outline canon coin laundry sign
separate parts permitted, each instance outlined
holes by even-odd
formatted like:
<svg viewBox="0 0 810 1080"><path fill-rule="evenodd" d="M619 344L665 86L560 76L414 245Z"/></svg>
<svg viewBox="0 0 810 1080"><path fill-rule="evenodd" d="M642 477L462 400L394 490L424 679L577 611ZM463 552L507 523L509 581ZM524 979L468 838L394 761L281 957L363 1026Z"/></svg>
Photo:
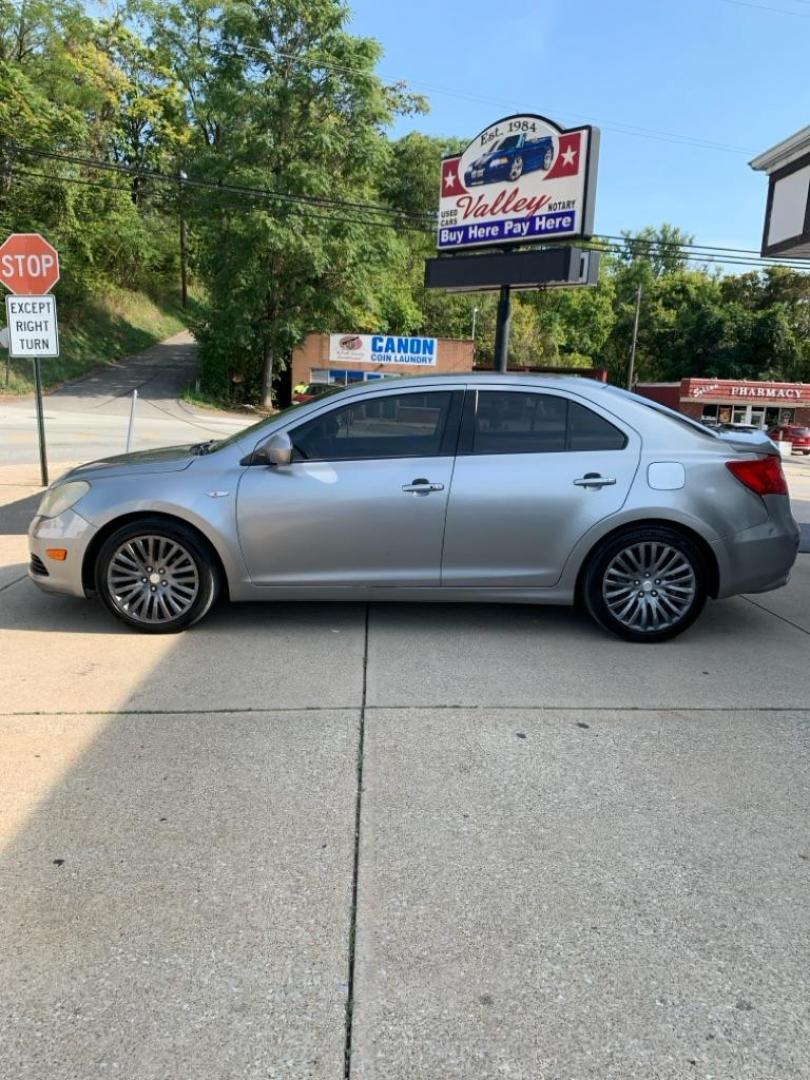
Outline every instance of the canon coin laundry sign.
<svg viewBox="0 0 810 1080"><path fill-rule="evenodd" d="M592 233L599 130L590 126L565 130L544 117L525 113L501 119L481 132L460 155L443 159L442 166L437 245L442 250L589 237Z"/></svg>
<svg viewBox="0 0 810 1080"><path fill-rule="evenodd" d="M396 336L387 334L330 334L329 357L330 361L347 361L380 365L397 364L412 366L435 366L437 361L437 338Z"/></svg>

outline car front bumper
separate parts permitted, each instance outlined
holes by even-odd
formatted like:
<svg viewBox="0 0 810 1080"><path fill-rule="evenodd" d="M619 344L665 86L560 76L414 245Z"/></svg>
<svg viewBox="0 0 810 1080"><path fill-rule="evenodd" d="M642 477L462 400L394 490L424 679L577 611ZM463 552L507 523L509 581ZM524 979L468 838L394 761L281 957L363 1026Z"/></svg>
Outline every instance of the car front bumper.
<svg viewBox="0 0 810 1080"><path fill-rule="evenodd" d="M29 548L31 559L28 572L31 580L44 591L80 597L87 595L83 585L82 568L87 547L98 529L74 510L68 509L56 518L34 517L28 532ZM61 562L47 554L49 549L63 549L67 554Z"/></svg>

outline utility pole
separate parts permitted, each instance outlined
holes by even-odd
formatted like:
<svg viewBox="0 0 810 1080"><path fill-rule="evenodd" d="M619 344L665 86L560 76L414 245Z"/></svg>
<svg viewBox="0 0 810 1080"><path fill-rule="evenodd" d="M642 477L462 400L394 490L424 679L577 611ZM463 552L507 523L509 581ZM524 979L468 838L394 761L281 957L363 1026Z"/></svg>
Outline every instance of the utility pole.
<svg viewBox="0 0 810 1080"><path fill-rule="evenodd" d="M478 307L473 307L472 316L472 331L471 336L473 341L475 341L476 333L476 321L479 310Z"/></svg>
<svg viewBox="0 0 810 1080"><path fill-rule="evenodd" d="M509 285L501 285L497 314L496 333L494 355L494 370L506 374L508 367L508 352L511 315L511 298Z"/></svg>
<svg viewBox="0 0 810 1080"><path fill-rule="evenodd" d="M182 188L183 182L189 178L184 171L180 170L179 174L178 193L179 220L180 232L180 259L181 281L181 301L183 309L187 308L188 299L187 280L187 228L183 210L183 193Z"/></svg>
<svg viewBox="0 0 810 1080"><path fill-rule="evenodd" d="M642 285L639 283L637 294L633 333L631 349L628 368L627 383L627 389L632 391L635 375L635 362L639 324L642 293Z"/></svg>

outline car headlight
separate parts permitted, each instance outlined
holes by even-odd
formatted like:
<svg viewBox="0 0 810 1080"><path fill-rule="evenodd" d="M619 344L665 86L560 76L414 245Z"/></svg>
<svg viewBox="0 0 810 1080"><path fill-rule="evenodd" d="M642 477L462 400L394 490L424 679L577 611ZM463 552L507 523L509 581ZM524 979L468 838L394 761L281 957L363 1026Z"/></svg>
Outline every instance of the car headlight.
<svg viewBox="0 0 810 1080"><path fill-rule="evenodd" d="M63 484L59 484L47 491L39 505L37 515L46 518L54 518L73 506L90 491L90 484L85 481L71 481Z"/></svg>
<svg viewBox="0 0 810 1080"><path fill-rule="evenodd" d="M509 157L497 157L499 158L492 159L489 164L492 166L504 165L509 163Z"/></svg>

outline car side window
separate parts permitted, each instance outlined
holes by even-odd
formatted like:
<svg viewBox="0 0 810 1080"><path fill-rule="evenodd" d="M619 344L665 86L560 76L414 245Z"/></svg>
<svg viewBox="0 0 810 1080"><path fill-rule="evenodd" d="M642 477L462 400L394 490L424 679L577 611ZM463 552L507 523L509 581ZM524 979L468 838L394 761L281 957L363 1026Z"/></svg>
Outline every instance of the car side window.
<svg viewBox="0 0 810 1080"><path fill-rule="evenodd" d="M569 402L567 449L573 451L596 450L621 450L627 445L627 438L618 428L591 410L575 402Z"/></svg>
<svg viewBox="0 0 810 1080"><path fill-rule="evenodd" d="M295 460L347 460L439 456L449 416L452 395L450 391L434 391L426 393L383 395L354 402L341 408L335 408L290 431Z"/></svg>
<svg viewBox="0 0 810 1080"><path fill-rule="evenodd" d="M567 400L549 395L506 391L484 391L479 393L473 435L473 454L521 453L533 453L565 450Z"/></svg>
<svg viewBox="0 0 810 1080"><path fill-rule="evenodd" d="M472 433L472 454L535 453L571 451L620 450L626 446L627 439L623 432L591 410L566 398L541 393L512 391L480 391L477 396L477 405Z"/></svg>

